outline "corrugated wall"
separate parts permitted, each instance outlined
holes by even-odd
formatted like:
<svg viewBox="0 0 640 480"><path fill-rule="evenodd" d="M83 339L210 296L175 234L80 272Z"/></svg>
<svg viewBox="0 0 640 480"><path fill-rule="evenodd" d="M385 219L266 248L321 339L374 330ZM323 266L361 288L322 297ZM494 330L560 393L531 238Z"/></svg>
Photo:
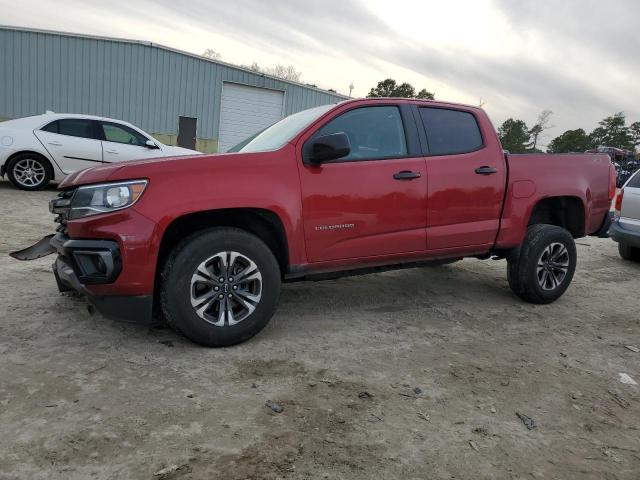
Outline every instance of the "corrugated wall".
<svg viewBox="0 0 640 480"><path fill-rule="evenodd" d="M0 117L13 118L43 113L46 109L58 112L89 114L117 118L130 122L151 133L177 134L178 116L197 117L198 138L218 139L222 84L226 81L285 91L285 111L287 115L314 106L341 101L344 97L264 76L144 43L82 37L47 32L0 28Z"/></svg>

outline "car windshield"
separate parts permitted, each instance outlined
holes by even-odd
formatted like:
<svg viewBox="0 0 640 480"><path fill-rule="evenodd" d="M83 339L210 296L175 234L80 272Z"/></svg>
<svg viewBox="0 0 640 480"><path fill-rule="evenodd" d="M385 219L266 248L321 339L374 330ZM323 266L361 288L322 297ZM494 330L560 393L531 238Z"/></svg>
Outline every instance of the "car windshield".
<svg viewBox="0 0 640 480"><path fill-rule="evenodd" d="M282 146L314 121L334 107L336 105L330 104L308 109L289 116L283 119L251 137L245 140L229 150L229 152L244 152L246 153L275 150L281 148Z"/></svg>

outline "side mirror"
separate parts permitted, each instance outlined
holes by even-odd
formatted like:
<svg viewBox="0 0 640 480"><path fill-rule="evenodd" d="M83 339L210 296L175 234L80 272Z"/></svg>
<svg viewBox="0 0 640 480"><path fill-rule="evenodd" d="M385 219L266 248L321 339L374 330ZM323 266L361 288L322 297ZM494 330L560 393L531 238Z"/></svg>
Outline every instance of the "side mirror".
<svg viewBox="0 0 640 480"><path fill-rule="evenodd" d="M304 147L306 153L304 157L305 163L320 164L324 162L341 158L349 155L351 148L349 138L344 132L324 135L311 139L309 143Z"/></svg>
<svg viewBox="0 0 640 480"><path fill-rule="evenodd" d="M151 149L159 149L158 145L154 142L151 140L147 140L145 143L145 147Z"/></svg>

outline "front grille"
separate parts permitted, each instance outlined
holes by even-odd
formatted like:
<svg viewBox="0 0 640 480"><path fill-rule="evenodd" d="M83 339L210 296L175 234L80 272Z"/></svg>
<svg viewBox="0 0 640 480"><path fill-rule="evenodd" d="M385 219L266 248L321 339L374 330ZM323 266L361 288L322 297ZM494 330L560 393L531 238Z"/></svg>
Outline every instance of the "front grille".
<svg viewBox="0 0 640 480"><path fill-rule="evenodd" d="M67 223L69 216L71 201L76 189L70 189L62 191L58 194L58 198L51 200L49 210L56 215L54 222L59 224L56 229L57 232L61 232L67 235Z"/></svg>

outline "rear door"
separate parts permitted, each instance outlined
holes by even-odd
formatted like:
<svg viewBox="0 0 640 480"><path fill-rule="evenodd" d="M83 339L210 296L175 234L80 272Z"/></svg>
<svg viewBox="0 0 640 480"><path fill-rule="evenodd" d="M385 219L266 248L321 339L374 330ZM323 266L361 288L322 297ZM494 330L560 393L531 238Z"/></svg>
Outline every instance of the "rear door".
<svg viewBox="0 0 640 480"><path fill-rule="evenodd" d="M398 105L360 107L343 112L320 128L307 142L320 135L343 132L349 137L352 152L346 157L319 165L302 164L300 169L305 237L308 259L312 262L317 262L425 251L426 245L426 190L425 161L418 147L412 147L405 134L406 115L402 115ZM415 123L410 125L415 130Z"/></svg>
<svg viewBox="0 0 640 480"><path fill-rule="evenodd" d="M98 133L98 126L95 120L79 118L67 118L54 121L33 132L51 155L57 164L65 174L91 167L102 163L102 149Z"/></svg>
<svg viewBox="0 0 640 480"><path fill-rule="evenodd" d="M103 157L105 163L111 163L163 156L161 152L158 148L151 148L145 144L150 139L133 129L125 125L113 122L104 121L100 121L100 132L102 139Z"/></svg>
<svg viewBox="0 0 640 480"><path fill-rule="evenodd" d="M494 244L498 231L506 178L506 168L504 156L497 145L488 145L487 139L496 132L482 130L477 117L473 112L455 108L420 107L416 109L426 131L428 154L426 158L428 187L428 210L427 243L429 251L460 247L486 246Z"/></svg>

